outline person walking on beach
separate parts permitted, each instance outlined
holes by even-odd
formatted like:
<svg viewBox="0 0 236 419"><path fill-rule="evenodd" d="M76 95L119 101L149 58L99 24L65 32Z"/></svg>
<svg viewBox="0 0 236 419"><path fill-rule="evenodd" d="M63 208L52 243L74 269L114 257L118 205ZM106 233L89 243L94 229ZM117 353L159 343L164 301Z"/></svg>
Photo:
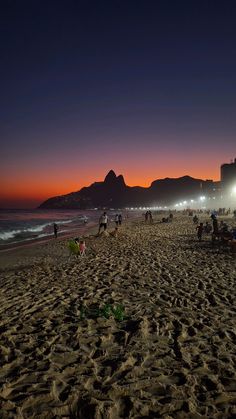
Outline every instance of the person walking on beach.
<svg viewBox="0 0 236 419"><path fill-rule="evenodd" d="M118 222L120 226L122 223L122 214L119 214L118 217Z"/></svg>
<svg viewBox="0 0 236 419"><path fill-rule="evenodd" d="M107 228L108 219L108 217L105 211L102 216L101 214L101 216L99 220L99 229L98 234L100 234L100 231L103 226L104 230L105 232Z"/></svg>
<svg viewBox="0 0 236 419"><path fill-rule="evenodd" d="M115 216L115 221L116 227L118 227L119 221L119 216L117 213Z"/></svg>
<svg viewBox="0 0 236 419"><path fill-rule="evenodd" d="M54 230L54 237L57 238L58 232L58 226L55 222L53 226Z"/></svg>

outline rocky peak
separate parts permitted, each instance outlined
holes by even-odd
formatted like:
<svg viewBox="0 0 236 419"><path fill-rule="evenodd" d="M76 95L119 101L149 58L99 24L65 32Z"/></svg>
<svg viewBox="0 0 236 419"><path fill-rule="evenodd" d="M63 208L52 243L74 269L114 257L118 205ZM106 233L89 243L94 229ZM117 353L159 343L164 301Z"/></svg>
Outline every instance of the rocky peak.
<svg viewBox="0 0 236 419"><path fill-rule="evenodd" d="M115 172L112 170L110 170L106 176L104 180L104 183L109 184L114 184L112 183L116 182L117 178Z"/></svg>
<svg viewBox="0 0 236 419"><path fill-rule="evenodd" d="M123 186L126 186L125 183L123 175L119 175L118 177L117 175L117 183L118 183Z"/></svg>

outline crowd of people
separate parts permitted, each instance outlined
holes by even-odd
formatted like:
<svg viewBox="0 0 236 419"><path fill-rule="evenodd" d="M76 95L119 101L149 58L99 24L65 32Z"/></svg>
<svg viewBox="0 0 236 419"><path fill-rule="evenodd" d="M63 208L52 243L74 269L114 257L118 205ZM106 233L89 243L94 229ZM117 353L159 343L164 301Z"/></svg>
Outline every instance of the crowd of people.
<svg viewBox="0 0 236 419"><path fill-rule="evenodd" d="M196 226L197 238L200 243L203 239L204 235L208 236L211 235L213 243L217 241L224 244L230 244L234 252L236 252L236 229L229 226L224 220L218 221L218 215L229 215L231 212L230 208L229 210L219 208L218 212L214 211L211 214L209 210L204 212L199 210L194 212L189 210L186 214L192 216L193 222ZM102 232L100 231L106 232L109 221L109 218L105 210L99 218L98 236ZM115 230L108 233L116 238L118 235L118 230L122 223L123 218L121 213L115 213L114 219L110 219L115 223ZM78 254L85 257L86 251L86 243L78 237L73 240L78 247ZM149 210L144 215L145 224L153 224L153 213ZM161 219L162 223L172 222L174 217L172 212L169 212L168 216ZM198 218L202 215L209 215L210 220L201 223ZM58 234L58 226L55 222L53 225L54 233L54 237L57 238ZM235 219L236 217L236 209L232 212Z"/></svg>
<svg viewBox="0 0 236 419"><path fill-rule="evenodd" d="M206 221L205 226L203 222L199 222L198 216L195 214L193 218L193 223L196 224L197 237L199 241L203 241L202 240L204 234L208 235L211 234L213 244L217 241L221 244L226 245L230 244L232 250L235 254L236 250L236 227L231 227L222 219L219 223L217 216L219 215L215 212L211 213L210 217L212 224L212 226L209 221ZM236 214L235 210L233 214Z"/></svg>

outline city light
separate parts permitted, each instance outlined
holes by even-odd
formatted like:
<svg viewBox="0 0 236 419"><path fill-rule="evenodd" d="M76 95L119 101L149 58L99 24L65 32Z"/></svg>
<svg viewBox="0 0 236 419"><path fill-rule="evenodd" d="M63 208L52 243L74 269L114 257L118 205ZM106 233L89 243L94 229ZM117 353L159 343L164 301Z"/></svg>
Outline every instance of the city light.
<svg viewBox="0 0 236 419"><path fill-rule="evenodd" d="M173 205L176 209L176 210L183 211L183 210L188 208L199 209L205 209L210 208L214 205L220 204L219 205L219 206L223 205L223 199L224 201L224 206L231 205L236 203L236 183L230 186L232 187L228 190L228 194L219 194L212 196L202 195L197 198L193 199L184 200L180 202L178 202Z"/></svg>
<svg viewBox="0 0 236 419"><path fill-rule="evenodd" d="M236 186L235 184L232 188L232 192L231 190L232 194L236 195Z"/></svg>

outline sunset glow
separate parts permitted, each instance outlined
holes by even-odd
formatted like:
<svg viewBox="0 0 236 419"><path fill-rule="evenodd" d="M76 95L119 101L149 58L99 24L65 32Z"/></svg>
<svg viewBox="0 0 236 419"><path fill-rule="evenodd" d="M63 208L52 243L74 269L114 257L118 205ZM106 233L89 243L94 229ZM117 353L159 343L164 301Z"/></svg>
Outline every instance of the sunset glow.
<svg viewBox="0 0 236 419"><path fill-rule="evenodd" d="M11 173L6 176L1 188L1 198L0 202L2 208L31 208L37 206L49 197L66 194L80 189L85 186L89 186L92 182L103 181L109 170L112 169L118 174L123 174L125 181L128 186L138 186L149 187L154 180L167 177L179 177L187 174L197 178L219 180L219 159L218 168L215 164L210 166L208 161L203 161L200 168L196 165L194 161L188 160L188 165L181 159L173 165L172 160L167 163L163 160L158 164L155 164L155 159L151 158L145 162L143 159L128 163L119 165L115 164L108 166L104 169L105 164L98 165L93 169L86 170L87 163L80 164L80 170L70 165L52 171L50 167L44 168L44 172L31 169L31 176L24 172L22 167L22 173Z"/></svg>
<svg viewBox="0 0 236 419"><path fill-rule="evenodd" d="M5 2L1 28L5 28L1 53L1 123L0 208L34 208L47 198L76 191L96 181L102 181L110 169L123 176L127 185L148 187L156 179L188 175L196 178L220 180L220 164L234 158L236 153L235 142L236 125L235 112L236 61L234 37L235 21L229 7L192 6L188 1L182 9L174 1L171 10L165 2L151 2L149 6L124 2L117 7L110 2L104 9L98 1L92 12L87 2L73 2L69 6L62 2L42 3L38 10L33 1L29 2L26 11L19 1L13 6Z"/></svg>

